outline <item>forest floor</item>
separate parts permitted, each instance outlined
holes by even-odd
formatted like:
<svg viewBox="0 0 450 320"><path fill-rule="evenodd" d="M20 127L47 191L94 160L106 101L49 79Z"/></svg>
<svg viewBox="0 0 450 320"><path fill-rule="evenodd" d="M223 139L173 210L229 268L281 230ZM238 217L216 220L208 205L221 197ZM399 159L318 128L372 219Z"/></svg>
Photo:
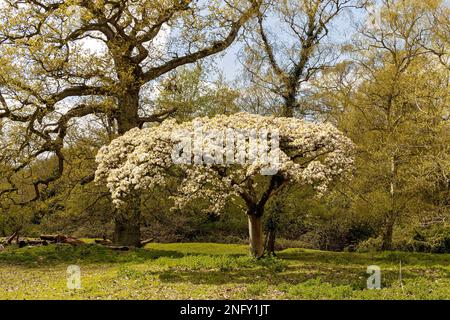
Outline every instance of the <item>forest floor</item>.
<svg viewBox="0 0 450 320"><path fill-rule="evenodd" d="M0 299L450 299L450 254L429 254L394 252L362 253L329 252L299 249L287 249L278 253L278 258L254 260L249 257L247 246L203 243L178 243L174 244L148 244L145 248L124 252L113 251L98 245L87 245L76 247L68 245L52 245L40 247L17 248L9 247L0 254ZM367 268L370 264L381 267L381 290L367 290ZM81 270L81 289L67 289L68 265L78 265ZM400 260L402 264L401 281L400 276Z"/></svg>

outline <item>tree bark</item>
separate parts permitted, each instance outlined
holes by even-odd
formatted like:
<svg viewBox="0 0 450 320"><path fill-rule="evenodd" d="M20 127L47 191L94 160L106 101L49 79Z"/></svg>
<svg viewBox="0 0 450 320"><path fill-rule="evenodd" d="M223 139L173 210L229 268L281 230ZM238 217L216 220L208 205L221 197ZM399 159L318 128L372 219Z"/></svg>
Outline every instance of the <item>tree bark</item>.
<svg viewBox="0 0 450 320"><path fill-rule="evenodd" d="M388 218L386 224L385 231L384 229L382 240L382 244L381 249L385 251L389 251L393 249L392 243L393 237L393 233L394 221L392 218Z"/></svg>
<svg viewBox="0 0 450 320"><path fill-rule="evenodd" d="M395 195L396 191L396 185L395 180L396 182L397 169L396 160L395 156L391 156L390 160L391 164L390 173L390 188L389 192L390 198L390 205L391 207L386 218L386 223L385 230L383 234L382 245L382 250L392 250L393 231L396 217L397 214L396 209Z"/></svg>
<svg viewBox="0 0 450 320"><path fill-rule="evenodd" d="M293 93L289 93L289 95L284 98L284 103L282 107L281 114L281 116L286 117L290 117L290 118L294 117L294 110L296 103L295 90Z"/></svg>
<svg viewBox="0 0 450 320"><path fill-rule="evenodd" d="M8 238L6 243L9 244L11 244L14 239L16 239L17 244L19 241L19 231L15 230L17 231L13 231L15 232Z"/></svg>
<svg viewBox="0 0 450 320"><path fill-rule="evenodd" d="M270 256L275 256L275 248L276 234L276 230L274 229L270 229L269 228L267 238L268 236L266 252Z"/></svg>
<svg viewBox="0 0 450 320"><path fill-rule="evenodd" d="M274 210L268 218L266 227L267 229L267 241L265 245L265 250L269 256L270 255L275 256L275 245L279 219L279 215L281 214L283 209L283 205L282 200L278 198L275 203L275 207ZM281 182L278 180L275 185L277 186L281 185ZM274 179L279 179L278 177Z"/></svg>
<svg viewBox="0 0 450 320"><path fill-rule="evenodd" d="M129 220L116 220L113 238L113 243L119 246L131 246L140 247L140 225L133 222Z"/></svg>
<svg viewBox="0 0 450 320"><path fill-rule="evenodd" d="M120 246L134 246L139 247L141 234L140 231L141 221L140 193L135 191L129 194L125 200L125 205L116 212L114 233L113 236L113 244ZM130 88L125 96L122 97L118 100L122 107L120 113L117 118L118 126L118 132L121 136L128 131L139 126L138 110L139 104L139 88Z"/></svg>
<svg viewBox="0 0 450 320"><path fill-rule="evenodd" d="M127 198L127 202L124 208L120 209L115 219L115 225L113 237L113 244L120 246L132 246L139 247L141 243L140 242L141 235L140 230L141 223L140 222L141 215L140 214L140 198L137 194L133 194Z"/></svg>
<svg viewBox="0 0 450 320"><path fill-rule="evenodd" d="M118 131L119 135L122 135L128 131L139 126L139 117L138 113L139 107L139 88L130 88L125 96L119 98L119 104L121 107L118 112L117 118L118 126Z"/></svg>
<svg viewBox="0 0 450 320"><path fill-rule="evenodd" d="M257 258L261 258L264 254L263 228L262 221L262 216L254 214L249 214L248 217L249 228L249 232L250 250L253 257Z"/></svg>

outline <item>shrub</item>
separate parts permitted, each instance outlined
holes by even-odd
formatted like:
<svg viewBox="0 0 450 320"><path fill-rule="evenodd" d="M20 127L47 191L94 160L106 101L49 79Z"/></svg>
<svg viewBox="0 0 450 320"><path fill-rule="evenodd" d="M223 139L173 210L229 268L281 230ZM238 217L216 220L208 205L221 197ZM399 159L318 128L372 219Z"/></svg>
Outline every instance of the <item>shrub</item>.
<svg viewBox="0 0 450 320"><path fill-rule="evenodd" d="M370 252L377 251L381 250L382 240L381 236L376 238L370 238L358 244L356 250L358 252Z"/></svg>
<svg viewBox="0 0 450 320"><path fill-rule="evenodd" d="M314 249L314 247L309 243L304 241L298 240L292 240L283 238L279 238L277 239L276 240L276 245L275 247L277 251L279 251L291 248L303 248Z"/></svg>
<svg viewBox="0 0 450 320"><path fill-rule="evenodd" d="M273 273L279 273L284 271L287 269L288 265L286 261L279 259L275 257L266 257L255 261L257 264L263 267Z"/></svg>
<svg viewBox="0 0 450 320"><path fill-rule="evenodd" d="M431 252L434 253L450 253L450 229L446 230L444 230L440 233L430 239L431 248Z"/></svg>

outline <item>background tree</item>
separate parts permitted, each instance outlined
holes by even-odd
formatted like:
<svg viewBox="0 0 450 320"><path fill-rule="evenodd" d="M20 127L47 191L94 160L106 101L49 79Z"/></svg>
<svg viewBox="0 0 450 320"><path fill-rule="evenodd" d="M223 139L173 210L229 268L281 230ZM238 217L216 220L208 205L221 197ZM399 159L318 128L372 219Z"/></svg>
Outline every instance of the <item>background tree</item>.
<svg viewBox="0 0 450 320"><path fill-rule="evenodd" d="M177 111L174 118L181 121L190 119L201 116L213 116L219 114L230 114L239 111L238 100L240 94L238 89L231 88L221 76L216 79L211 79L211 74L214 74L214 65L208 65L199 63L192 68L180 68L173 74L162 81L157 87L160 93L156 99L155 104L158 108L165 109L175 108Z"/></svg>
<svg viewBox="0 0 450 320"><path fill-rule="evenodd" d="M1 104L0 117L23 131L23 138L18 140L20 155L13 160L15 173L27 169L38 158L51 152L57 159L57 164L51 175L35 177L32 182L34 194L27 202L38 199L43 188L62 176L65 162L64 144L68 128L77 120L92 117L107 119L116 130L113 134L120 135L147 122L158 122L172 113L174 109L154 110L144 103L142 98L151 82L180 66L191 63L224 50L235 40L241 28L254 14L260 5L259 1L210 1L206 2L185 0L162 1L154 0L130 1L126 0L106 1L101 0L89 1L80 0L66 1L34 1L4 1L0 11L0 100ZM128 202L129 207L116 214L115 242L120 244L139 245L140 231L139 195L135 194L134 201ZM16 192L15 180L12 176L8 181L10 186L0 192ZM93 179L91 174L83 182Z"/></svg>
<svg viewBox="0 0 450 320"><path fill-rule="evenodd" d="M373 24L370 19L360 28L355 44L355 64L345 62L338 66L334 75L333 93L327 103L328 109L333 110L340 128L349 135L358 146L357 166L360 180L356 179L352 192L357 194L356 202L364 201L371 204L367 209L372 211L375 217L380 216L383 224L381 249L387 250L392 249L394 227L409 215L421 220L436 213L436 207L431 211L428 201L418 195L418 187L423 183L437 184L447 190L448 175L444 169L449 160L447 146L449 127L445 114L448 103L448 73L445 66L439 63L446 59L443 54L438 60L432 50L428 50L424 44L432 42L429 21L442 4L438 1L421 2L383 1L379 15Z"/></svg>
<svg viewBox="0 0 450 320"><path fill-rule="evenodd" d="M328 38L329 30L337 18L352 8L361 8L365 5L365 1L344 0L332 1L316 0L288 1L268 1L261 9L256 24L251 26L253 31L248 33L246 39L244 67L251 81L271 92L277 96L279 100L278 110L274 110L280 115L288 117L296 116L303 117L311 113L311 105L306 100L308 93L307 83L321 71L333 64L337 57L338 52Z"/></svg>
<svg viewBox="0 0 450 320"><path fill-rule="evenodd" d="M256 24L249 26L251 30L246 38L247 44L245 48L244 65L248 78L257 86L265 90L272 100L271 104L274 112L280 116L306 118L310 120L317 117L317 106L310 98L312 94L309 82L323 70L333 65L337 58L339 53L335 45L328 40L329 30L337 19L352 9L365 7L367 1L341 0L336 1L320 0L311 0L293 1L287 0L285 1L269 1L262 6ZM274 254L276 226L276 216L268 222L269 236L268 251Z"/></svg>

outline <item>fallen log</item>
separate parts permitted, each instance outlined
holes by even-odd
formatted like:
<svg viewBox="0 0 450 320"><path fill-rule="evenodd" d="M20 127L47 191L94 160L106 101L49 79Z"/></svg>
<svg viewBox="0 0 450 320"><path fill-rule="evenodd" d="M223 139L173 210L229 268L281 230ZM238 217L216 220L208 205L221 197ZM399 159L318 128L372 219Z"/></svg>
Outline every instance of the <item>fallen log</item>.
<svg viewBox="0 0 450 320"><path fill-rule="evenodd" d="M19 248L22 248L26 246L44 246L48 245L48 242L46 240L34 239L30 239L24 238L26 239L21 239L18 244L19 244Z"/></svg>
<svg viewBox="0 0 450 320"><path fill-rule="evenodd" d="M16 241L19 246L30 245L48 245L48 241L43 240L39 239L29 238L20 238L19 241ZM8 243L8 239L0 239L0 244L4 246L10 245L13 243Z"/></svg>
<svg viewBox="0 0 450 320"><path fill-rule="evenodd" d="M42 240L44 240L52 242L61 243L67 239L68 238L67 236L58 234L59 235L41 235L40 238Z"/></svg>
<svg viewBox="0 0 450 320"><path fill-rule="evenodd" d="M14 235L4 239L0 239L0 245L6 246L12 244L14 238L20 249L26 246L46 246L51 243L56 244L69 244L75 246L86 244L84 242L75 237L68 236L62 235L41 235L38 239L34 238L18 238L18 234L16 232Z"/></svg>
<svg viewBox="0 0 450 320"><path fill-rule="evenodd" d="M16 231L7 239L6 244L10 245L14 239L15 238L16 238L16 242L19 242L19 233L20 232Z"/></svg>
<svg viewBox="0 0 450 320"><path fill-rule="evenodd" d="M65 239L62 243L65 243L75 246L86 244L84 242L76 238L72 237L69 237Z"/></svg>
<svg viewBox="0 0 450 320"><path fill-rule="evenodd" d="M117 251L129 251L130 249L130 247L126 246L116 246L108 245L104 247Z"/></svg>
<svg viewBox="0 0 450 320"><path fill-rule="evenodd" d="M107 239L96 239L94 240L96 244L107 245L112 245L112 241Z"/></svg>
<svg viewBox="0 0 450 320"><path fill-rule="evenodd" d="M149 238L151 239L148 239L141 241L141 246L143 246L149 243L150 243L154 242L154 238Z"/></svg>
<svg viewBox="0 0 450 320"><path fill-rule="evenodd" d="M44 245L44 246L48 245L48 241L44 240L36 239L27 239L26 242L27 240L27 245Z"/></svg>
<svg viewBox="0 0 450 320"><path fill-rule="evenodd" d="M41 240L46 241L52 243L63 243L70 244L75 246L84 244L85 243L77 238L59 234L57 235L41 235L40 238Z"/></svg>

